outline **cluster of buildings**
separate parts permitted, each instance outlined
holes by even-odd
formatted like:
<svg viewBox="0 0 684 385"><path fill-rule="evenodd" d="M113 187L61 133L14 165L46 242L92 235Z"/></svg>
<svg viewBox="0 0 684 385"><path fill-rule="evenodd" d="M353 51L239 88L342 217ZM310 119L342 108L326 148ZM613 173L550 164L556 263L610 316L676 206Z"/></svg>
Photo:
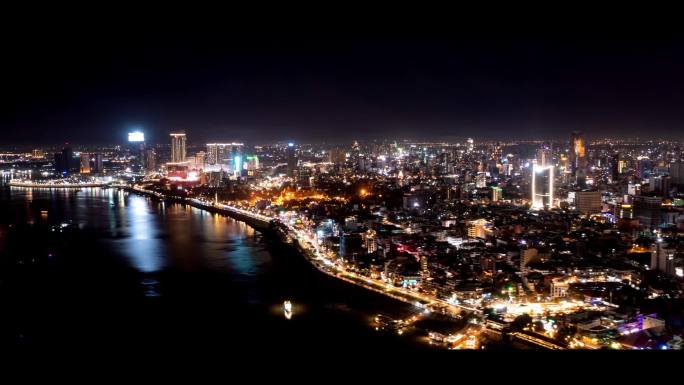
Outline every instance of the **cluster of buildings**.
<svg viewBox="0 0 684 385"><path fill-rule="evenodd" d="M336 262L360 275L448 302L478 309L482 338L494 343L523 344L564 348L680 348L682 310L662 305L684 295L684 156L679 142L642 142L608 139L589 142L582 132L573 132L565 142L476 142L470 138L457 143L425 142L354 142L347 145L298 144L290 142L250 146L237 142L190 145L184 132L173 132L167 145L147 146L140 135L133 135L128 145L100 152L72 152L68 146L55 155L51 166L57 175L75 172L141 176L136 183L161 192L218 200L299 226ZM32 156L46 156L39 149Z"/></svg>

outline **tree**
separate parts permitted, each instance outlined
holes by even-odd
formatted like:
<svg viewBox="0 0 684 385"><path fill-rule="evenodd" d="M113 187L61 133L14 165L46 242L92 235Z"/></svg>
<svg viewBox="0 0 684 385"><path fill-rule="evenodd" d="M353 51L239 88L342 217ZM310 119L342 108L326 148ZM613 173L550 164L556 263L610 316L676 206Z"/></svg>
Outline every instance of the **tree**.
<svg viewBox="0 0 684 385"><path fill-rule="evenodd" d="M529 314L525 313L512 320L511 327L514 330L518 330L518 331L523 329L527 326L533 322L532 318Z"/></svg>

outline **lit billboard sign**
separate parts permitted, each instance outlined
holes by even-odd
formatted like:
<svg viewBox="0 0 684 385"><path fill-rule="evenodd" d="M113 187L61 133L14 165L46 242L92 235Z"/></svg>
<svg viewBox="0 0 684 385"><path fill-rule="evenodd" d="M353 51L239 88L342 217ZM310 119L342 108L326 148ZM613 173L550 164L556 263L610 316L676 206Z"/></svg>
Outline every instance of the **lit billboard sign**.
<svg viewBox="0 0 684 385"><path fill-rule="evenodd" d="M137 132L132 132L128 133L128 141L131 142L144 142L144 133L139 131L135 131Z"/></svg>

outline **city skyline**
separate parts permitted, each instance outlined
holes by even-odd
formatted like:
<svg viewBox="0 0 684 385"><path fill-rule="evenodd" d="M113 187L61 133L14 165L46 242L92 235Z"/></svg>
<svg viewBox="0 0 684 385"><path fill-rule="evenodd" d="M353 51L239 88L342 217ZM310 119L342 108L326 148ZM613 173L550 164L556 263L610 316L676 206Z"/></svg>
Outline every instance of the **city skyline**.
<svg viewBox="0 0 684 385"><path fill-rule="evenodd" d="M449 13L442 32L402 21L412 34L380 28L372 34L347 18L343 28L311 28L279 14L287 28L238 23L242 13L217 13L221 21L167 19L158 9L153 18L105 23L91 17L72 23L54 16L10 29L0 65L7 102L0 104L0 294L0 346L14 352L69 347L101 359L99 352L169 353L179 357L217 349L241 356L254 351L262 368L271 364L261 357L282 347L294 358L302 351L324 356L329 373L338 373L332 351L354 358L366 352L393 360L392 366L375 365L378 373L406 371L399 362L413 352L465 350L488 366L480 351L553 350L650 351L684 350L684 39L654 29L627 34L608 28L600 34L576 18L566 31L551 18L538 18L543 29L507 14L506 20L529 30L462 22L470 13ZM298 371L308 373L309 360L301 359L298 366L277 373L285 381ZM451 366L413 366L414 372L452 371ZM381 20L394 19L387 8Z"/></svg>

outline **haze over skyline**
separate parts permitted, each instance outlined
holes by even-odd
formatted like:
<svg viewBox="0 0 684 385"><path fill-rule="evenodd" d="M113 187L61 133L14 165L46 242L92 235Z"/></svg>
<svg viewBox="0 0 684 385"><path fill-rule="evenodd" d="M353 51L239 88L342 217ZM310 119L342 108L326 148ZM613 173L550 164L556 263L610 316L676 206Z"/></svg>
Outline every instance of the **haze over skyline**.
<svg viewBox="0 0 684 385"><path fill-rule="evenodd" d="M109 33L96 30L86 37L78 30L28 35L20 42L11 42L6 50L13 59L3 64L3 73L12 74L7 85L11 98L0 116L5 143L101 143L122 142L130 129L143 129L152 142L166 142L169 131L185 128L193 141L236 139L247 141L347 141L355 139L417 138L436 139L471 137L486 139L565 139L573 129L583 131L591 138L614 136L681 139L684 54L677 39L588 38L567 36L515 36L503 33L411 38L390 35L371 37L290 36L282 34L229 33L204 29L171 32L153 28Z"/></svg>

